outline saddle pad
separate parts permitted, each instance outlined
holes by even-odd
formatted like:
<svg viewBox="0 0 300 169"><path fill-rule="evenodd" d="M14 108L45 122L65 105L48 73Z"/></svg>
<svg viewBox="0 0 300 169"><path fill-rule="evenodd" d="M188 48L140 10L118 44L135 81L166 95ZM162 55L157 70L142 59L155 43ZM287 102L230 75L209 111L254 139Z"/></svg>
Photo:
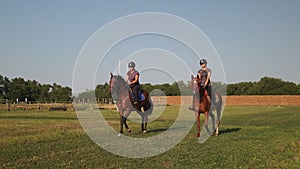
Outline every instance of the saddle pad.
<svg viewBox="0 0 300 169"><path fill-rule="evenodd" d="M143 94L139 92L138 97L138 101L144 101L145 99L145 98L144 94ZM131 98L133 98L133 93L131 91L130 94Z"/></svg>
<svg viewBox="0 0 300 169"><path fill-rule="evenodd" d="M140 93L138 99L140 101L144 101L145 99L145 98L144 94Z"/></svg>

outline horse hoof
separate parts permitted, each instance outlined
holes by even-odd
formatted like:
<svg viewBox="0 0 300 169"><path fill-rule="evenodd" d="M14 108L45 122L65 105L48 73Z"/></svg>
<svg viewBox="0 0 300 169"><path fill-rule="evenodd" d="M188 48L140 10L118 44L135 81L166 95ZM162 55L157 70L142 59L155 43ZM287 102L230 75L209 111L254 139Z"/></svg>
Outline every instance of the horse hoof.
<svg viewBox="0 0 300 169"><path fill-rule="evenodd" d="M200 137L200 133L198 133L197 135L198 139Z"/></svg>
<svg viewBox="0 0 300 169"><path fill-rule="evenodd" d="M143 133L147 133L147 131L145 130L143 130Z"/></svg>
<svg viewBox="0 0 300 169"><path fill-rule="evenodd" d="M214 129L211 135L216 135L216 129Z"/></svg>
<svg viewBox="0 0 300 169"><path fill-rule="evenodd" d="M188 109L194 111L195 111L194 107L193 106L189 106Z"/></svg>
<svg viewBox="0 0 300 169"><path fill-rule="evenodd" d="M117 137L118 135L118 137L122 136L122 133L118 133Z"/></svg>
<svg viewBox="0 0 300 169"><path fill-rule="evenodd" d="M220 134L217 132L214 133L216 137L217 136Z"/></svg>
<svg viewBox="0 0 300 169"><path fill-rule="evenodd" d="M133 131L129 128L128 130L127 128L127 132L131 133L129 132Z"/></svg>

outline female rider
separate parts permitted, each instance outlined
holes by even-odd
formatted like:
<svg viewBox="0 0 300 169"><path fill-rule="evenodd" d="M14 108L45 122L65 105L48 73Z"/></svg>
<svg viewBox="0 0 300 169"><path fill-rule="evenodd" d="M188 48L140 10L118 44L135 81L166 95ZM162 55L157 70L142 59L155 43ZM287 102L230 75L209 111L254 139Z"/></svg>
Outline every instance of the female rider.
<svg viewBox="0 0 300 169"><path fill-rule="evenodd" d="M135 63L131 61L131 62L128 63L129 72L128 70L126 77L126 81L129 85L129 86L131 89L133 93L133 95L134 95L132 100L134 105L137 105L138 104L137 100L139 91L140 91L139 78L139 73L136 69L135 71Z"/></svg>

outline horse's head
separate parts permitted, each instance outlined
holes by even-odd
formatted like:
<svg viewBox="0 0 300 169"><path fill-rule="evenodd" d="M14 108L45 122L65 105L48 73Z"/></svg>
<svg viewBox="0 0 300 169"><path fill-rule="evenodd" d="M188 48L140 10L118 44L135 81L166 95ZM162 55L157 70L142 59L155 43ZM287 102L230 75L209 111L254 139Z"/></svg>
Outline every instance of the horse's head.
<svg viewBox="0 0 300 169"><path fill-rule="evenodd" d="M109 84L110 88L109 87L109 92L115 100L116 99L118 98L121 93L125 93L126 90L128 93L128 86L127 88L125 80L122 77L118 75L114 75L111 73L110 72L111 77L110 78Z"/></svg>
<svg viewBox="0 0 300 169"><path fill-rule="evenodd" d="M110 95L112 93L114 93L120 88L119 85L118 79L117 76L113 75L114 74L110 73L111 77L110 76L109 86L110 86L109 91Z"/></svg>
<svg viewBox="0 0 300 169"><path fill-rule="evenodd" d="M200 79L197 77L193 77L195 76L191 75L191 83L190 87L192 88L194 94L200 90L200 83L199 85Z"/></svg>

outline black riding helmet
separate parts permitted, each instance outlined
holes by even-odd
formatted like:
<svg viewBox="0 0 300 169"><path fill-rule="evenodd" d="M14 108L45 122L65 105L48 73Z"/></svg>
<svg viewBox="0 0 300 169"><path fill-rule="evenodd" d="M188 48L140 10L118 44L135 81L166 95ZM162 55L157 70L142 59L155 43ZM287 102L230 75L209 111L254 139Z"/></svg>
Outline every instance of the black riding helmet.
<svg viewBox="0 0 300 169"><path fill-rule="evenodd" d="M134 68L135 67L135 63L131 61L131 62L128 63L128 66L129 68L132 67Z"/></svg>
<svg viewBox="0 0 300 169"><path fill-rule="evenodd" d="M200 65L204 64L207 65L207 63L206 59L201 59L200 61Z"/></svg>

